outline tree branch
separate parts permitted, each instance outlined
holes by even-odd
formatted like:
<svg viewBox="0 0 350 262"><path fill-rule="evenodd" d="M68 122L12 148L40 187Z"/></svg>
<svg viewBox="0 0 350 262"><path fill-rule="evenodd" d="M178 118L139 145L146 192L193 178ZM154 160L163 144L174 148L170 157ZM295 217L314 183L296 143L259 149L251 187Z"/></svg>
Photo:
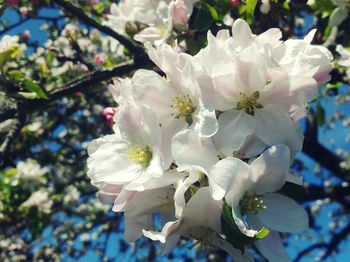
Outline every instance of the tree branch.
<svg viewBox="0 0 350 262"><path fill-rule="evenodd" d="M137 45L130 40L123 36L118 33L112 29L106 26L104 26L99 23L95 20L90 17L81 9L72 4L68 1L64 0L56 0L52 1L54 2L86 24L91 26L112 37L118 41L132 52L136 54L140 54L144 53L144 49L141 46Z"/></svg>
<svg viewBox="0 0 350 262"><path fill-rule="evenodd" d="M0 112L0 122L9 119L16 117L20 110L27 113L33 112L39 108L47 105L51 102L79 91L82 91L90 86L101 82L109 79L116 76L121 76L143 67L150 63L149 59L138 60L138 63L130 64L123 65L110 70L98 71L74 81L61 88L54 90L49 96L48 100L43 99L27 100L24 101L21 109L16 110L14 109L7 110Z"/></svg>
<svg viewBox="0 0 350 262"><path fill-rule="evenodd" d="M348 171L340 167L340 165L343 159L328 149L318 142L318 128L317 124L316 119L312 110L306 119L306 128L304 144L302 149L304 153L326 168L332 172L332 174L345 181L350 182L350 175Z"/></svg>

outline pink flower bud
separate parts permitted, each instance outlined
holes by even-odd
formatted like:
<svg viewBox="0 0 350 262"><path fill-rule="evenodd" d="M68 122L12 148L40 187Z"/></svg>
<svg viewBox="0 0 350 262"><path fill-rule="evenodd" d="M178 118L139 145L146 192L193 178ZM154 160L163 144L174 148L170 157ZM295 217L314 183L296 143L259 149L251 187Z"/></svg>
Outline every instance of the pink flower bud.
<svg viewBox="0 0 350 262"><path fill-rule="evenodd" d="M31 37L30 32L27 30L26 30L22 33L22 37L27 40Z"/></svg>
<svg viewBox="0 0 350 262"><path fill-rule="evenodd" d="M240 0L230 0L231 5L234 7L239 7L240 3L241 3Z"/></svg>
<svg viewBox="0 0 350 262"><path fill-rule="evenodd" d="M97 65L103 65L105 62L105 57L101 54L97 54L96 56L95 54L94 60Z"/></svg>
<svg viewBox="0 0 350 262"><path fill-rule="evenodd" d="M171 10L171 15L174 23L177 24L182 25L186 25L188 21L189 17L188 15L188 11L185 5L183 0L178 0L172 5Z"/></svg>
<svg viewBox="0 0 350 262"><path fill-rule="evenodd" d="M102 113L106 120L109 127L112 127L114 123L113 119L115 114L117 111L117 109L112 107L106 107L105 109L104 107L103 113Z"/></svg>

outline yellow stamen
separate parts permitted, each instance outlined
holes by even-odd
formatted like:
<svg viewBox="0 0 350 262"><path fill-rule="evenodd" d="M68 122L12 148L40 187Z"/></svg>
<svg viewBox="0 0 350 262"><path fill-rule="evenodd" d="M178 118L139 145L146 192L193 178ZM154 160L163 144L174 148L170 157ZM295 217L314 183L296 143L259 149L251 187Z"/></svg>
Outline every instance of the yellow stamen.
<svg viewBox="0 0 350 262"><path fill-rule="evenodd" d="M152 158L152 153L149 147L147 146L141 147L143 146L135 145L127 151L128 157L136 163L147 167L149 164Z"/></svg>
<svg viewBox="0 0 350 262"><path fill-rule="evenodd" d="M193 121L192 118L192 114L195 110L195 108L189 95L177 95L179 96L174 96L173 100L173 104L170 106L173 108L174 114L172 114L175 118L179 119L181 118L185 119L188 124L191 125Z"/></svg>
<svg viewBox="0 0 350 262"><path fill-rule="evenodd" d="M241 97L241 99L237 104L237 109L239 110L243 110L248 114L254 116L254 110L263 108L263 107L258 101L259 95L260 97L259 91L256 91L249 96L244 93L240 93Z"/></svg>

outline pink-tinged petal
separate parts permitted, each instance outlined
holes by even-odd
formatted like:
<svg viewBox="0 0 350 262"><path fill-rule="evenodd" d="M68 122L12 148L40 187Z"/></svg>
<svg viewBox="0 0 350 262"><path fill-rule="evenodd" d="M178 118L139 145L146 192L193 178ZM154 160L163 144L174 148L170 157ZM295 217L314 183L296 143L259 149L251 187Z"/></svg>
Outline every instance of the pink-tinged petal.
<svg viewBox="0 0 350 262"><path fill-rule="evenodd" d="M236 19L232 27L232 35L234 40L234 44L235 46L243 48L250 44L252 40L253 36L252 32L249 26L245 21L241 19Z"/></svg>
<svg viewBox="0 0 350 262"><path fill-rule="evenodd" d="M129 201L124 210L126 219L132 217L137 217L141 215L146 213L151 214L158 212L164 207L168 207L171 200L173 196L174 190L172 186L166 186L166 187L149 190L144 191L135 193L131 201Z"/></svg>
<svg viewBox="0 0 350 262"><path fill-rule="evenodd" d="M282 144L271 147L267 150L250 164L252 174L250 177L253 183L253 186L250 191L260 194L268 192L274 192L280 189L284 184L286 180L286 177L288 174L290 159L290 153L289 148Z"/></svg>
<svg viewBox="0 0 350 262"><path fill-rule="evenodd" d="M298 233L308 229L309 224L309 220L307 212L293 200L283 195L278 194L274 193L266 193L263 199L266 209L260 210L257 214L257 216L262 223L268 228L276 231L283 232Z"/></svg>
<svg viewBox="0 0 350 262"><path fill-rule="evenodd" d="M199 178L200 177L197 171L191 171L189 176L185 179L180 182L177 187L174 195L175 215L176 219L181 217L186 206L185 193Z"/></svg>
<svg viewBox="0 0 350 262"><path fill-rule="evenodd" d="M238 151L244 143L245 139L253 133L255 129L255 119L241 110L241 111L233 109L233 110L228 111L221 114L218 120L219 126L218 132L214 135L214 144L216 149L221 152L228 156L232 155L233 151Z"/></svg>
<svg viewBox="0 0 350 262"><path fill-rule="evenodd" d="M211 228L213 230L218 233L222 232L221 231L221 221L222 201L214 200L211 196L210 191L208 187L202 187L192 196L187 205L183 213L183 218L184 222L183 227L187 227L186 228L202 226Z"/></svg>
<svg viewBox="0 0 350 262"><path fill-rule="evenodd" d="M107 184L103 186L102 186L99 191L98 193L98 197L101 202L107 204L113 204L116 198L117 198L121 191L123 187L122 185L113 185Z"/></svg>
<svg viewBox="0 0 350 262"><path fill-rule="evenodd" d="M156 27L147 27L134 36L134 40L143 43L148 42L152 42L152 43L160 39L162 39L162 33L160 29Z"/></svg>
<svg viewBox="0 0 350 262"><path fill-rule="evenodd" d="M170 13L173 20L174 24L185 25L187 24L189 17L188 11L186 6L183 0L179 0L170 4Z"/></svg>
<svg viewBox="0 0 350 262"><path fill-rule="evenodd" d="M137 197L137 192L135 191L122 190L118 196L115 200L114 205L112 209L112 211L117 212L124 212L125 209L128 204L128 202L129 204L136 195Z"/></svg>
<svg viewBox="0 0 350 262"><path fill-rule="evenodd" d="M215 164L218 160L217 156L217 152L213 146L210 138L200 137L196 131L187 129L181 132L174 136L172 144L172 154L176 163L178 166L178 170L188 170L194 168L206 174L207 174L211 166Z"/></svg>
<svg viewBox="0 0 350 262"><path fill-rule="evenodd" d="M260 100L262 104L271 103L279 104L293 119L298 120L306 115L306 104L316 98L318 94L318 90L317 83L312 77L300 76L289 76L285 73L280 72L276 72L271 75L272 82L264 88L264 92L262 92Z"/></svg>
<svg viewBox="0 0 350 262"><path fill-rule="evenodd" d="M159 123L163 124L173 118L171 115L173 111L171 107L172 103L172 100L175 95L174 91L167 80L153 71L147 70L138 70L133 77L133 93L135 100L147 106L153 110L157 116Z"/></svg>
<svg viewBox="0 0 350 262"><path fill-rule="evenodd" d="M287 145L291 151L291 155L293 155L301 150L302 146L303 137L294 126L288 114L279 106L275 104L270 104L265 106L261 109L255 110L256 129L254 134L264 142L268 145L283 144Z"/></svg>
<svg viewBox="0 0 350 262"><path fill-rule="evenodd" d="M238 86L235 88L239 88L240 92L241 92L247 95L251 95L254 91L262 90L266 83L267 78L265 61L260 57L262 56L254 44L241 52L239 58L237 62L237 82Z"/></svg>
<svg viewBox="0 0 350 262"><path fill-rule="evenodd" d="M209 185L211 194L214 199L219 200L223 199L225 197L226 201L230 204L234 201L238 206L238 203L245 193L246 189L250 187L250 182L249 177L250 173L250 169L249 165L239 159L230 157L221 160L217 163L210 169L209 180Z"/></svg>
<svg viewBox="0 0 350 262"><path fill-rule="evenodd" d="M141 106L134 103L128 103L119 107L117 118L118 125L121 135L124 140L128 141L133 144L145 146L154 147L154 146L159 147L161 143L161 136L159 124L157 121L157 117L153 111L147 107Z"/></svg>
<svg viewBox="0 0 350 262"><path fill-rule="evenodd" d="M291 261L288 256L288 255L285 250L281 239L278 232L271 230L267 236L262 239L258 240L254 242L255 245L259 251L268 261L275 262L287 262ZM248 215L248 219L249 223L250 224L255 228L261 228L264 226L263 225L256 216L250 215Z"/></svg>

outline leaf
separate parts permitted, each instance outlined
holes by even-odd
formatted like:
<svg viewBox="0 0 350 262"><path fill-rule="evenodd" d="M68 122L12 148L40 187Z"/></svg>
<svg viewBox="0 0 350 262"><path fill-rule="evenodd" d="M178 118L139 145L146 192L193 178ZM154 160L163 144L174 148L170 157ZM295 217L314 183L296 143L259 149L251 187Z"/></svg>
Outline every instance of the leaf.
<svg viewBox="0 0 350 262"><path fill-rule="evenodd" d="M24 75L23 73L17 70L13 70L9 72L8 71L8 75L15 80L18 81L18 82L23 80L25 76Z"/></svg>
<svg viewBox="0 0 350 262"><path fill-rule="evenodd" d="M303 202L304 200L304 195L302 186L291 182L286 182L284 185L278 192L290 198L299 203Z"/></svg>
<svg viewBox="0 0 350 262"><path fill-rule="evenodd" d="M246 19L248 23L249 24L251 25L253 23L254 19L254 12L257 4L257 0L247 0L246 3Z"/></svg>
<svg viewBox="0 0 350 262"><path fill-rule="evenodd" d="M223 209L222 214L222 228L227 240L232 246L241 250L245 248L245 246L250 245L256 241L256 240L261 239L265 237L269 234L269 230L268 229L264 227L257 233L256 237L249 237L243 234L239 229L236 224L232 215L232 210L230 206L224 201Z"/></svg>
<svg viewBox="0 0 350 262"><path fill-rule="evenodd" d="M209 29L213 23L213 20L210 11L206 8L202 8L200 9L199 9L195 17L193 25L194 25L194 27L200 31L205 31Z"/></svg>
<svg viewBox="0 0 350 262"><path fill-rule="evenodd" d="M34 92L40 98L44 99L48 99L48 97L44 91L40 86L39 84L32 80L27 79L23 81L23 85L30 91Z"/></svg>
<svg viewBox="0 0 350 262"><path fill-rule="evenodd" d="M213 18L214 21L218 21L219 19L219 15L216 9L210 5L208 4L206 5L210 13L212 18Z"/></svg>
<svg viewBox="0 0 350 262"><path fill-rule="evenodd" d="M37 94L33 92L18 92L19 95L27 99L37 99L39 98Z"/></svg>

